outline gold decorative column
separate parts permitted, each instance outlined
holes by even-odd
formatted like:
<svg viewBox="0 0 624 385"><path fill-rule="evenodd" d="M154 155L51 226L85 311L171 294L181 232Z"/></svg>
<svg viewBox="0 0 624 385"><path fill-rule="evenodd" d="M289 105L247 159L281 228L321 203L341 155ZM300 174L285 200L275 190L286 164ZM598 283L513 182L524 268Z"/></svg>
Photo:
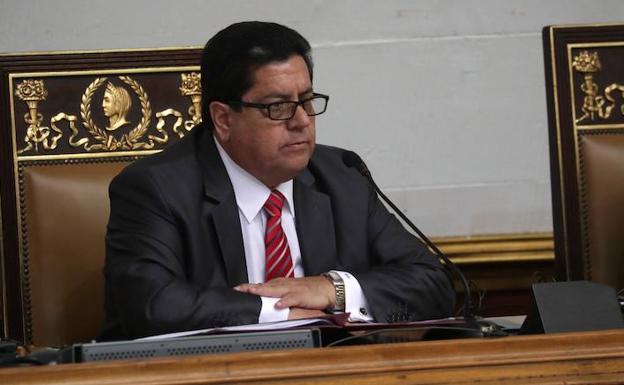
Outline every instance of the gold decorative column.
<svg viewBox="0 0 624 385"><path fill-rule="evenodd" d="M192 104L189 108L188 112L192 119L184 122L186 130L190 130L194 126L200 123L202 119L201 116L201 74L196 72L192 72L187 74L181 74L182 84L179 89L183 96L190 96Z"/></svg>
<svg viewBox="0 0 624 385"><path fill-rule="evenodd" d="M605 101L600 97L598 95L598 86L594 81L593 77L595 72L598 72L601 68L601 64L599 60L597 51L590 54L588 51L582 51L579 55L575 57L572 66L577 71L583 73L584 77L584 83L582 83L580 87L585 95L582 109L583 115L576 120L577 123L589 117L593 121L597 112L600 117L602 110L602 105Z"/></svg>
<svg viewBox="0 0 624 385"><path fill-rule="evenodd" d="M43 119L42 115L38 110L38 106L39 102L46 100L48 93L42 80L27 79L17 85L15 95L27 104L29 112L24 115L24 120L28 125L25 138L26 147L17 152L20 153L34 149L37 151L39 150L39 144L42 143L44 147L49 150L50 146L47 140L50 133L50 128L41 126Z"/></svg>

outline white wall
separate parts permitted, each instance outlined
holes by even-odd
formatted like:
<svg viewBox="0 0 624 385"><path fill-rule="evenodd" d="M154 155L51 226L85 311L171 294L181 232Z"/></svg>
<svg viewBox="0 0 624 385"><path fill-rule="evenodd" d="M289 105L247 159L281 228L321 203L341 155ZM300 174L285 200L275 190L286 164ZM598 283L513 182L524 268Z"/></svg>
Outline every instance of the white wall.
<svg viewBox="0 0 624 385"><path fill-rule="evenodd" d="M541 27L551 24L624 21L624 0L403 0L367 1L343 0L219 0L209 1L117 0L97 1L75 0L0 0L0 52L126 48L201 45L217 31L235 21L256 19L281 22L300 31L315 46L315 90L331 94L329 113L317 119L318 142L352 148L362 154L382 188L430 235L465 235L548 231L552 229L551 216L547 129L541 37Z"/></svg>

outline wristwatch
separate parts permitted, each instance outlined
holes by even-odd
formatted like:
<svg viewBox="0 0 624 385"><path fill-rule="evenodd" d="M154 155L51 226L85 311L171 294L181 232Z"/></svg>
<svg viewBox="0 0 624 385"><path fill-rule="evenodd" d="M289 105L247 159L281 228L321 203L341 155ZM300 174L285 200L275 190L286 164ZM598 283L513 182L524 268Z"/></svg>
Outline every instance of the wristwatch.
<svg viewBox="0 0 624 385"><path fill-rule="evenodd" d="M335 292L335 304L333 308L326 309L327 312L332 313L340 313L345 311L345 287L344 282L341 276L337 272L333 271L331 271L321 274L325 277L333 284Z"/></svg>

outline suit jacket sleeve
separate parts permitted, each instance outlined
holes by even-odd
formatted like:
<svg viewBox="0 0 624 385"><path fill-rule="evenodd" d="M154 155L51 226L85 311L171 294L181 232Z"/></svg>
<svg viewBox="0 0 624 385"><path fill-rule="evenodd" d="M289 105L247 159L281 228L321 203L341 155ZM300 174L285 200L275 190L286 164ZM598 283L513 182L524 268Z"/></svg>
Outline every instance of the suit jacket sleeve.
<svg viewBox="0 0 624 385"><path fill-rule="evenodd" d="M106 289L107 327L120 329L121 338L133 338L170 332L257 322L261 306L261 298L233 291L219 266L220 256L207 254L194 259L189 257L190 249L184 234L198 230L187 228L197 226L171 209L176 206L170 195L163 195L162 180L157 180L144 169L134 170L131 166L114 179L110 187L111 211L106 240ZM213 269L204 268L199 279L196 270L198 263L197 259L209 260ZM174 186L181 190L185 186ZM171 191L171 185L166 190Z"/></svg>
<svg viewBox="0 0 624 385"><path fill-rule="evenodd" d="M426 246L406 230L393 214L389 213L372 188L370 188L367 229L369 242L369 257L376 262L370 270L354 274L359 281L374 317L379 322L391 322L443 318L453 315L454 301L455 294L450 279L436 256L431 253Z"/></svg>
<svg viewBox="0 0 624 385"><path fill-rule="evenodd" d="M315 178L314 186L319 191L326 194L331 201L331 213L333 220L333 230L326 235L329 240L335 233L336 253L336 269L350 272L357 278L375 320L379 322L431 319L452 316L454 306L454 290L446 272L436 256L431 253L423 243L405 229L395 216L387 210L368 181L356 169L346 167L342 161L343 150L326 146L318 146L310 168Z"/></svg>

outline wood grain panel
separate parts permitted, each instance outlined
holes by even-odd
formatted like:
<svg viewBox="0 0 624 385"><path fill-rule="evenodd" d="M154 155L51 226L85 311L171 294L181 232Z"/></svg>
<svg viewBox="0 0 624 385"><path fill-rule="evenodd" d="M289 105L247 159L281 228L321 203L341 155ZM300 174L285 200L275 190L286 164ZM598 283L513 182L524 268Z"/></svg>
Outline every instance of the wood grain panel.
<svg viewBox="0 0 624 385"><path fill-rule="evenodd" d="M587 333L571 333L542 336L519 336L485 340L475 339L372 345L363 346L230 354L176 358L65 365L37 368L1 369L2 384L146 384L159 385L184 384L405 384L624 384L624 331L613 330Z"/></svg>

